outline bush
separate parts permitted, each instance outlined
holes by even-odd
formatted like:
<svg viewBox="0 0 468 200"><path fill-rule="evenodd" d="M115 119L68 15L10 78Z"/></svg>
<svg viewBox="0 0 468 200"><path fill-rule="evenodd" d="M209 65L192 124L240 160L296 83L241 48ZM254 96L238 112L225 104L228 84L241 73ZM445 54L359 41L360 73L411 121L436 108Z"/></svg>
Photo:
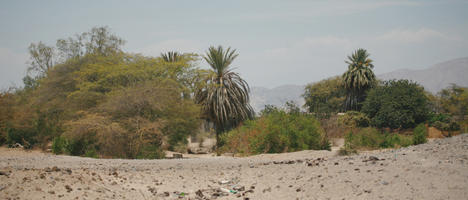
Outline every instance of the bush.
<svg viewBox="0 0 468 200"><path fill-rule="evenodd" d="M246 155L264 153L275 153L290 152L310 149L319 150L330 150L330 144L325 134L318 121L313 117L301 113L295 112L288 113L285 111L277 109L273 109L266 114L255 120L247 121L244 125L220 136L222 145L221 150Z"/></svg>
<svg viewBox="0 0 468 200"><path fill-rule="evenodd" d="M434 114L436 113L431 113L428 122L429 126L431 126L443 131L457 131L461 129L460 124L454 120L454 118L447 114L440 113Z"/></svg>
<svg viewBox="0 0 468 200"><path fill-rule="evenodd" d="M35 138L35 134L34 130L30 128L25 127L23 128L8 128L7 130L7 134L6 143L9 145L13 145L17 143L21 144L22 145L26 148L32 148L32 147L37 141Z"/></svg>
<svg viewBox="0 0 468 200"><path fill-rule="evenodd" d="M52 152L56 154L61 154L66 152L68 143L67 144L67 140L64 137L60 136L59 137L55 137L52 143Z"/></svg>
<svg viewBox="0 0 468 200"><path fill-rule="evenodd" d="M345 155L350 153L357 152L357 150L372 150L382 148L392 148L405 147L410 145L413 143L411 137L398 134L394 133L381 133L375 128L370 127L362 129L357 133L350 132L345 135L345 141L344 148L340 149L340 154Z"/></svg>
<svg viewBox="0 0 468 200"><path fill-rule="evenodd" d="M420 124L414 129L413 134L413 144L417 145L418 144L422 144L427 142L427 133L426 128L424 124Z"/></svg>
<svg viewBox="0 0 468 200"><path fill-rule="evenodd" d="M363 104L362 111L364 113L371 119L371 124L378 128L382 128L386 127L394 129L401 128L413 128L418 124L425 121L428 116L427 104L428 100L424 92L423 88L416 83L406 80L393 80L382 83L384 84L370 90Z"/></svg>

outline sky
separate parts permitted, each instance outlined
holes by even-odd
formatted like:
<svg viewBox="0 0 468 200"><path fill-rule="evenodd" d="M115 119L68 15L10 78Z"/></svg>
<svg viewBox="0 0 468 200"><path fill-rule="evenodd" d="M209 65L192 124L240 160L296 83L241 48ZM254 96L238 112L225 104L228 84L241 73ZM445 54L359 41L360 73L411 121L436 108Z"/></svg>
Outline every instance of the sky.
<svg viewBox="0 0 468 200"><path fill-rule="evenodd" d="M71 1L51 0L31 1L17 0L0 0L0 90L13 86L20 87L29 62L28 47L31 43L43 42L54 47L57 39L65 38L88 31L95 26L108 26L113 33L126 40L124 51L157 57L161 52L171 51L188 52L204 54L209 47L220 45L236 49L239 55L232 64L235 69L250 85L270 88L287 84L302 85L342 74L347 68L345 58L358 48L366 48L374 62L374 73L379 74L400 69L423 69L437 63L456 58L468 56L468 0L422 0L418 1L398 0L369 0L365 1L347 0L235 0L199 0L148 1L90 0ZM208 69L208 64L200 60L197 66Z"/></svg>

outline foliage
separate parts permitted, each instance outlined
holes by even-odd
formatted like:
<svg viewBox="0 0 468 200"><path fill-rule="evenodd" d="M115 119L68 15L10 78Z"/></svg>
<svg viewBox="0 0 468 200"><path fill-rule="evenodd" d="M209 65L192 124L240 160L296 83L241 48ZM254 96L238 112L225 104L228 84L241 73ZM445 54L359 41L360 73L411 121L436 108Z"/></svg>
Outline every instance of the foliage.
<svg viewBox="0 0 468 200"><path fill-rule="evenodd" d="M366 91L373 87L376 83L376 78L372 70L374 68L373 61L369 58L370 54L364 49L358 49L350 56L348 56L348 61L344 61L348 64L348 69L342 76L343 81L343 85L347 93L345 104L345 110L355 110L359 111L361 107L361 103L365 100Z"/></svg>
<svg viewBox="0 0 468 200"><path fill-rule="evenodd" d="M165 155L162 151L185 145L187 137L197 132L200 122L200 106L195 103L193 96L200 83L203 71L194 66L194 62L198 59L195 54L183 54L173 62L167 62L162 58L148 57L126 53L121 50L124 41L111 33L106 27L99 27L71 38L58 40L55 48L50 47L52 61L43 62L44 51L37 49L46 49L45 44L31 45L32 58L35 66L45 62L45 67L40 67L42 76L33 77L29 75L24 79L26 87L0 94L0 142L19 143L27 146L40 145L44 148L48 142L53 141L53 152L94 157L148 158L159 158Z"/></svg>
<svg viewBox="0 0 468 200"><path fill-rule="evenodd" d="M390 80L370 90L365 102L363 104L362 112L366 114L371 120L371 124L379 128L387 127L392 129L403 128L411 128L426 120L428 116L427 101L427 97L425 96L423 88L416 83L406 80Z"/></svg>
<svg viewBox="0 0 468 200"><path fill-rule="evenodd" d="M431 126L443 131L455 131L460 130L460 126L455 119L448 114L438 113L430 113L429 116L430 116L428 122L429 126Z"/></svg>
<svg viewBox="0 0 468 200"><path fill-rule="evenodd" d="M355 111L348 111L343 115L339 117L339 121L344 125L351 128L364 127L365 127L369 126L370 122L370 119L363 113Z"/></svg>
<svg viewBox="0 0 468 200"><path fill-rule="evenodd" d="M368 127L370 128L365 128L356 133L350 132L345 135L345 141L344 148L340 152L343 156L348 154L357 152L357 150L370 150L382 148L392 148L405 147L411 145L413 142L411 137L394 133L381 133L375 128Z"/></svg>
<svg viewBox="0 0 468 200"><path fill-rule="evenodd" d="M66 152L68 144L66 139L64 137L58 136L60 137L55 137L53 141L52 142L52 152L56 154L61 154Z"/></svg>
<svg viewBox="0 0 468 200"><path fill-rule="evenodd" d="M210 65L211 69L210 73L206 75L203 81L204 85L196 92L196 99L197 103L201 104L204 115L207 120L214 123L216 131L217 139L223 131L227 131L235 127L245 120L252 119L254 115L253 109L249 104L249 87L246 81L242 79L238 73L232 71L231 64L238 55L235 51L230 48L224 50L222 46L210 47L204 58L206 62Z"/></svg>
<svg viewBox="0 0 468 200"><path fill-rule="evenodd" d="M314 114L317 118L327 118L336 113L343 111L343 107L346 94L346 92L342 86L343 85L341 77L335 77L316 82L318 83L309 84L305 87L305 91L303 96L305 100L305 107L307 107L309 112Z"/></svg>
<svg viewBox="0 0 468 200"><path fill-rule="evenodd" d="M425 125L421 123L414 129L413 134L413 144L417 145L418 144L422 144L427 142L427 133L428 135Z"/></svg>
<svg viewBox="0 0 468 200"><path fill-rule="evenodd" d="M441 111L441 112L450 114L455 117L459 120L463 121L464 120L466 115L468 115L468 88L458 86L454 84L450 87L442 90L438 93L440 103Z"/></svg>
<svg viewBox="0 0 468 200"><path fill-rule="evenodd" d="M273 107L269 112L264 114L259 119L246 121L244 125L227 133L222 135L223 151L228 151L245 155L264 153L273 153L290 152L311 149L319 150L322 149L330 150L330 144L325 134L318 121L313 117L302 113L288 112Z"/></svg>

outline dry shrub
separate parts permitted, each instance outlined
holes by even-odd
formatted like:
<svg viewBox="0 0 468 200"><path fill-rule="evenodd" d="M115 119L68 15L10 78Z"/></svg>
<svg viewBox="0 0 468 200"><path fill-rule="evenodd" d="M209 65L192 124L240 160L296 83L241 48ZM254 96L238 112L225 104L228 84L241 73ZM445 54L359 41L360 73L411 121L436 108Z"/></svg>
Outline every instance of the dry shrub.
<svg viewBox="0 0 468 200"><path fill-rule="evenodd" d="M123 124L126 128L122 127L122 124L113 122L106 117L95 114L85 114L82 118L67 123L66 126L70 128L63 135L68 141L67 151L73 155L85 155L87 151L95 151L100 155L104 157L138 158L138 157L153 158L158 158L162 156L160 148L162 139L162 135L159 128L160 124L156 122L151 122L142 118L135 118L129 119Z"/></svg>

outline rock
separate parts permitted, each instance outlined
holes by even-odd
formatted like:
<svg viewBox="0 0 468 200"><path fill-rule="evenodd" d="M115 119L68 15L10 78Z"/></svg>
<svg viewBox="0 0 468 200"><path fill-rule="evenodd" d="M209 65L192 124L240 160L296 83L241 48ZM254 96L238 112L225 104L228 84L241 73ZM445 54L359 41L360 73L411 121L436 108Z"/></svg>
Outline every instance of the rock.
<svg viewBox="0 0 468 200"><path fill-rule="evenodd" d="M244 191L245 189L245 187L243 186L237 186L233 187L234 190L239 191Z"/></svg>
<svg viewBox="0 0 468 200"><path fill-rule="evenodd" d="M49 194L55 194L55 191L48 191Z"/></svg>
<svg viewBox="0 0 468 200"><path fill-rule="evenodd" d="M269 187L265 189L264 188L262 192L264 193L267 192L271 192L271 188Z"/></svg>
<svg viewBox="0 0 468 200"><path fill-rule="evenodd" d="M6 176L9 177L9 173L4 171L0 171L0 175Z"/></svg>
<svg viewBox="0 0 468 200"><path fill-rule="evenodd" d="M384 185L388 185L389 183L385 181L380 182Z"/></svg>
<svg viewBox="0 0 468 200"><path fill-rule="evenodd" d="M67 192L70 192L74 190L68 185L65 185L65 190L66 188Z"/></svg>
<svg viewBox="0 0 468 200"><path fill-rule="evenodd" d="M11 145L11 148L19 148L24 149L23 145L22 145L18 143Z"/></svg>
<svg viewBox="0 0 468 200"><path fill-rule="evenodd" d="M178 153L174 153L172 156L172 158L176 159L180 159L183 158L183 154Z"/></svg>
<svg viewBox="0 0 468 200"><path fill-rule="evenodd" d="M208 154L210 151L210 149L205 147L192 147L194 148L189 148L188 151L188 153L193 154Z"/></svg>
<svg viewBox="0 0 468 200"><path fill-rule="evenodd" d="M154 195L158 194L157 193L157 191L155 187L152 187L148 186L148 191L152 193Z"/></svg>
<svg viewBox="0 0 468 200"><path fill-rule="evenodd" d="M51 171L56 172L60 171L61 169L56 166L55 166L53 167L52 167Z"/></svg>
<svg viewBox="0 0 468 200"><path fill-rule="evenodd" d="M375 156L369 156L368 159L363 160L363 162L373 161L373 162L381 160Z"/></svg>
<svg viewBox="0 0 468 200"><path fill-rule="evenodd" d="M64 171L67 172L70 176L72 174L72 170L69 168L68 168Z"/></svg>
<svg viewBox="0 0 468 200"><path fill-rule="evenodd" d="M197 190L195 193L198 197L203 198L204 196L203 192L201 190Z"/></svg>
<svg viewBox="0 0 468 200"><path fill-rule="evenodd" d="M297 163L293 160L289 160L289 161L284 162L287 164L292 164Z"/></svg>

